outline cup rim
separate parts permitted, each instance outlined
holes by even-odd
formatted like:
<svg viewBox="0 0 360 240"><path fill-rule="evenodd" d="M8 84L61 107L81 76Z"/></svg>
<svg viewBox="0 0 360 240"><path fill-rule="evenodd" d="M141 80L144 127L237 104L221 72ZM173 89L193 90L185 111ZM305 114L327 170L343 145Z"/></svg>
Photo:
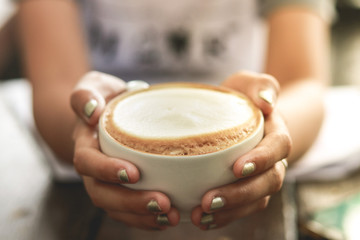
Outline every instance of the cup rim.
<svg viewBox="0 0 360 240"><path fill-rule="evenodd" d="M264 130L264 118L262 112L254 105L259 113L259 121L256 129L248 136L242 141L223 149L218 151L201 154L191 155L166 155L154 153L146 152L138 150L132 148L122 144L113 137L108 133L103 125L105 116L104 112L101 114L98 125L98 129L99 135L103 135L113 143L123 150L130 152L132 152L145 157L151 156L155 156L160 159L170 159L192 159L201 157L206 156L210 156L218 154L236 148L240 145L244 145L260 135L261 133L261 139L263 138ZM174 86L172 87L181 86L185 87L189 86L199 88L205 87L209 87L212 89L219 90L224 92L242 96L248 99L247 96L239 92L220 86L216 86L208 84L187 82L173 82L171 83L165 83L157 84L153 85L146 89L143 89L130 92L126 92L117 96L111 100L107 105L111 104L113 102L118 100L141 92L146 91L153 89L159 89L164 88L168 86Z"/></svg>

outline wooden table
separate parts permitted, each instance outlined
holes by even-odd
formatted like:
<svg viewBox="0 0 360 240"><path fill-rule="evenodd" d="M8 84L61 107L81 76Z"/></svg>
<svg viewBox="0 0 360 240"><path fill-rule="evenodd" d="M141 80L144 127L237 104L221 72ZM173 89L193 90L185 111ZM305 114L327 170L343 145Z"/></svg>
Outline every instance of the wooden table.
<svg viewBox="0 0 360 240"><path fill-rule="evenodd" d="M293 184L286 184L281 192L273 196L267 209L254 215L240 220L223 229L207 231L202 231L190 224L182 224L177 227L160 232L151 232L130 228L107 217L103 211L93 206L83 187L82 183L62 183L54 181L46 160L30 131L18 120L1 99L0 94L0 208L0 240L64 240L73 239L77 240L146 239L207 239L227 240L234 239L265 239L288 240L297 238L293 188Z"/></svg>

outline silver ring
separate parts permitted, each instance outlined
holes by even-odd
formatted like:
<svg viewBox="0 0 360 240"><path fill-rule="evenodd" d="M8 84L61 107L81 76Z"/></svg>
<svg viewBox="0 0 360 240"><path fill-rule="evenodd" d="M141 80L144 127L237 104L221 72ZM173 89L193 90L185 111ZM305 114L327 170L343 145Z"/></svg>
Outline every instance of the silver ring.
<svg viewBox="0 0 360 240"><path fill-rule="evenodd" d="M282 159L281 161L285 168L286 170L288 167L288 163L286 158Z"/></svg>

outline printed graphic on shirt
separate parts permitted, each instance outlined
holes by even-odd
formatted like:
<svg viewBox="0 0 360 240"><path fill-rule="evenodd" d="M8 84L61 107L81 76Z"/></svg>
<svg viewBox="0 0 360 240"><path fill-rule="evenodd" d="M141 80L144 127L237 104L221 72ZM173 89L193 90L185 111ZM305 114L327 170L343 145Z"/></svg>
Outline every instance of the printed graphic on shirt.
<svg viewBox="0 0 360 240"><path fill-rule="evenodd" d="M206 0L200 1L186 0L169 3L162 0L92 0L90 7L91 14L88 13L89 39L95 65L105 68L113 68L126 71L158 71L169 72L184 71L206 72L246 64L253 48L254 29L257 23L256 1L248 0L239 1L235 0Z"/></svg>

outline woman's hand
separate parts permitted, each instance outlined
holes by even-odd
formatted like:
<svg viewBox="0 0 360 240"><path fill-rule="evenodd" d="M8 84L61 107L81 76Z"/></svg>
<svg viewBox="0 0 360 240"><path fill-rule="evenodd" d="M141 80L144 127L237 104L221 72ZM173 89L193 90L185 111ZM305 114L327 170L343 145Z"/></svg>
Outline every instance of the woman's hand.
<svg viewBox="0 0 360 240"><path fill-rule="evenodd" d="M92 71L88 73L79 81L71 95L71 105L75 113L86 123L91 126L97 125L100 116L103 111L106 104L109 100L125 91L126 91L126 83L122 80L111 75L99 72Z"/></svg>
<svg viewBox="0 0 360 240"><path fill-rule="evenodd" d="M79 174L83 177L85 187L94 205L105 210L109 216L115 220L123 222L127 225L149 230L161 230L167 228L167 226L175 226L179 221L179 214L177 210L171 207L170 199L162 193L153 191L142 191L132 190L126 187L122 184L132 184L137 182L141 177L137 167L125 160L106 156L100 151L98 142L96 125L107 101L127 89L125 83L121 80L112 76L96 72L91 72L84 77L79 83L72 94L71 101L74 110L83 121L79 121L74 132L75 149L74 160L74 165Z"/></svg>
<svg viewBox="0 0 360 240"><path fill-rule="evenodd" d="M241 71L231 76L222 83L221 85L237 91L241 92L249 97L261 110L265 116L269 115L273 110L275 106L276 102L277 96L280 90L280 86L277 80L273 77L269 75L245 71Z"/></svg>
<svg viewBox="0 0 360 240"><path fill-rule="evenodd" d="M233 165L233 174L241 180L234 183L208 191L203 197L201 205L194 209L192 215L192 220L195 225L204 230L214 228L221 227L235 220L253 213L265 208L269 201L271 195L277 192L281 189L285 174L287 163L285 159L289 154L291 147L291 139L285 123L280 114L275 107L276 98L279 91L279 86L276 80L272 77L268 75L245 72L241 72L232 76L223 83L224 86L231 88L244 93L263 111L265 118L265 132L264 137L257 147L239 158Z"/></svg>

